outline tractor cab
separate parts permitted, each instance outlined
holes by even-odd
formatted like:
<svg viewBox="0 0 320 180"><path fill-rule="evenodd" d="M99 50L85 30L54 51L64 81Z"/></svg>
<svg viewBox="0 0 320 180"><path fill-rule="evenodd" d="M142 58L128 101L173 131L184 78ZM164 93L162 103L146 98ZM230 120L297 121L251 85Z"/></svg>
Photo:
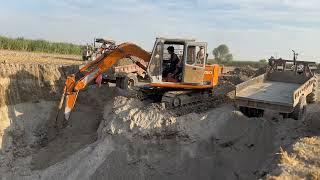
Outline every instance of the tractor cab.
<svg viewBox="0 0 320 180"><path fill-rule="evenodd" d="M152 55L150 61L148 65L147 71L152 83L167 83L198 85L201 85L205 82L203 81L206 67L207 55L207 43L203 42L197 42L191 39L179 39L157 38L153 48ZM173 58L175 61L178 57L179 63L173 62ZM170 50L174 50L173 54ZM174 58L171 56L175 56Z"/></svg>

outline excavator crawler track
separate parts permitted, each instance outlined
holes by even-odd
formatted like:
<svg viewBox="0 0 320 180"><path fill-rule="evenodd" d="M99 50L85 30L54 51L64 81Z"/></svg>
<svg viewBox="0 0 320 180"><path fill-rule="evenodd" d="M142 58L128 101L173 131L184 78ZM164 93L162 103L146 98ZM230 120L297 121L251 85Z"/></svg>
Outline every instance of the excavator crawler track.
<svg viewBox="0 0 320 180"><path fill-rule="evenodd" d="M137 89L137 98L143 101L153 99L153 102L163 103L166 111L170 111L173 115L178 116L184 115L193 112L201 112L206 111L209 109L214 108L221 104L222 104L230 100L228 96L224 95L213 95L213 90L199 91L194 91L190 90L184 91L168 91L164 89Z"/></svg>
<svg viewBox="0 0 320 180"><path fill-rule="evenodd" d="M169 91L163 94L161 102L165 103L166 108L173 108L188 105L195 103L198 103L207 100L211 94L210 91Z"/></svg>
<svg viewBox="0 0 320 180"><path fill-rule="evenodd" d="M217 96L213 96L211 90L206 90L208 91L169 91L165 93L162 97L162 98L161 102L165 104L166 111L167 110L169 110L174 114L178 116L184 115L191 112L202 112L215 107L219 105L225 103L228 98L227 96L221 95Z"/></svg>
<svg viewBox="0 0 320 180"><path fill-rule="evenodd" d="M229 97L221 95L217 96L211 97L204 101L200 101L193 103L177 107L168 108L167 110L168 110L175 116L180 116L188 114L193 112L198 113L204 112L209 110L210 109L215 108L222 104L227 103L225 102L230 101Z"/></svg>

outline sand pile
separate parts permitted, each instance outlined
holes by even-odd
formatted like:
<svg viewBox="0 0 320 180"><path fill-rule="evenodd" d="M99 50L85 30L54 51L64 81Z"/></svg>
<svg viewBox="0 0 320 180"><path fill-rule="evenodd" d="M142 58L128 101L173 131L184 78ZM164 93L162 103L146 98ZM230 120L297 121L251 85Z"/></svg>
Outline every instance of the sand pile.
<svg viewBox="0 0 320 180"><path fill-rule="evenodd" d="M142 102L137 99L123 96L123 92L113 88L89 88L81 92L75 109L68 126L58 131L52 128L52 124L56 110L56 92L62 87L58 84L63 79L60 71L55 69L50 77L50 70L28 67L27 71L18 76L14 73L9 77L3 77L1 94L9 100L12 94L18 97L9 101L4 101L0 109L2 115L0 119L0 133L3 137L0 158L0 179L134 179L187 179L254 179L266 177L269 172L276 174L280 146L287 147L293 144L300 137L306 135L303 122L287 119L280 119L273 121L262 118L248 118L234 109L232 105L228 104L206 111L187 113L179 117L172 111L165 110L163 104L155 104L148 102ZM308 119L317 119L318 115L311 114ZM35 92L36 96L26 96L31 92ZM307 121L311 126L316 121ZM20 78L27 80L20 84ZM24 68L17 67L19 73Z"/></svg>
<svg viewBox="0 0 320 180"><path fill-rule="evenodd" d="M120 134L132 137L137 135L144 136L151 136L162 133L162 131L170 131L167 127L176 123L176 118L167 113L162 106L158 104L145 104L137 99L119 96L115 98L113 104L106 105L104 111L104 117L105 121L102 122L100 126L101 134Z"/></svg>
<svg viewBox="0 0 320 180"><path fill-rule="evenodd" d="M143 166L151 165L160 168L153 171L161 171L161 169L165 169L163 173L171 174L170 176L158 174L158 178L175 179L189 179L200 178L199 172L203 173L201 179L220 178L236 178L236 176L247 178L254 178L265 174L259 171L263 166L267 159L275 153L277 149L273 146L275 135L275 125L267 120L261 119L248 119L228 105L201 114L193 113L178 117L175 117L163 111L161 107L145 106L140 102L133 99L122 97L116 97L113 108L106 107L105 112L105 120L100 126L102 134L113 134L122 135L126 137L136 153L143 153L138 156L134 152L132 158L142 162ZM158 172L144 172L139 178L148 177L150 173L160 173ZM195 167L192 163L200 164L203 171ZM174 161L179 167L173 167L170 161ZM242 163L249 163L246 167ZM161 147L155 148L158 143ZM164 168L167 166L174 169ZM184 174L188 171L191 174ZM138 149L135 144L139 144Z"/></svg>
<svg viewBox="0 0 320 180"><path fill-rule="evenodd" d="M101 131L100 134L104 135L113 134L111 135L119 134L130 138L138 136L146 138L151 137L159 137L163 138L175 136L178 137L187 138L192 141L196 139L203 138L210 136L205 132L210 132L209 135L217 131L215 123L220 123L225 119L230 119L231 114L227 114L223 113L223 109L215 109L221 113L218 117L211 117L217 120L215 121L208 121L208 114L191 113L181 116L176 117L171 111L166 110L162 104L153 104L147 103L145 104L137 99L118 96L114 98L113 107L112 104L105 106L104 115L104 120L100 125L99 131Z"/></svg>
<svg viewBox="0 0 320 180"><path fill-rule="evenodd" d="M276 167L280 146L290 145L301 132L302 122L287 119L276 121L272 121L261 118L247 118L237 111L230 105L224 105L203 113L192 113L178 117L163 109L162 105L145 103L133 98L118 96L112 100L111 95L109 100L104 101L106 107L98 113L97 108L86 106L80 106L76 111L76 117L57 140L53 140L44 148L30 156L18 159L11 169L0 174L1 178L26 179L141 179L245 179L252 179L263 178ZM86 143L77 146L85 137L90 137ZM98 130L98 135L92 134L94 130Z"/></svg>

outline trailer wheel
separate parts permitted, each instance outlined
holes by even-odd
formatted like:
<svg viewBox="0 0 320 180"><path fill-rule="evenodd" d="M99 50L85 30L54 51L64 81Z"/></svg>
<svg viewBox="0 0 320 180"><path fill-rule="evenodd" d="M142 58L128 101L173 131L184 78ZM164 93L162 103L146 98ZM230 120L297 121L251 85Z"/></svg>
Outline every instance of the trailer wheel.
<svg viewBox="0 0 320 180"><path fill-rule="evenodd" d="M318 89L317 91L318 87L318 83L314 83L312 92L308 95L307 95L306 99L308 104L309 103L315 103L317 101L317 97Z"/></svg>
<svg viewBox="0 0 320 180"><path fill-rule="evenodd" d="M290 113L280 113L280 116L281 114L284 119L285 119L290 117Z"/></svg>
<svg viewBox="0 0 320 180"><path fill-rule="evenodd" d="M264 111L264 110L253 108L246 107L240 106L239 109L245 116L250 117L263 117Z"/></svg>
<svg viewBox="0 0 320 180"><path fill-rule="evenodd" d="M136 75L134 74L130 74L127 76L128 80L128 88L131 89L135 86L137 85L138 79Z"/></svg>
<svg viewBox="0 0 320 180"><path fill-rule="evenodd" d="M304 120L304 118L306 114L306 105L307 105L306 101L306 97L304 96L302 96L299 102L294 109L294 110L290 115L290 117L296 120Z"/></svg>
<svg viewBox="0 0 320 180"><path fill-rule="evenodd" d="M247 107L240 106L239 109L239 111L245 115L246 117L248 114Z"/></svg>
<svg viewBox="0 0 320 180"><path fill-rule="evenodd" d="M126 89L124 90L128 89L128 81L129 81L128 77L124 76L125 77L117 77L116 80L116 87L120 88L121 89Z"/></svg>

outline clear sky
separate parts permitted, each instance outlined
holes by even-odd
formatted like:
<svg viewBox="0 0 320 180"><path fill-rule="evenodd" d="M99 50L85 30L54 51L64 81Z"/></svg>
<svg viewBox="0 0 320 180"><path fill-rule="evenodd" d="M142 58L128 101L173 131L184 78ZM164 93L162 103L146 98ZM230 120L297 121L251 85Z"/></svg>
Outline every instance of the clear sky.
<svg viewBox="0 0 320 180"><path fill-rule="evenodd" d="M128 41L133 42L148 50L152 49L155 37L160 36L169 37L192 38L208 42L210 55L213 48L222 43L227 44L237 60L256 60L273 56L292 58L291 49L295 49L299 54L298 59L320 61L320 0L225 0L221 1L207 0L156 0L152 1L142 0L76 0L0 0L0 34L12 37L38 38L54 41L63 41L83 44L92 42L94 37L102 37L114 39L118 42Z"/></svg>

